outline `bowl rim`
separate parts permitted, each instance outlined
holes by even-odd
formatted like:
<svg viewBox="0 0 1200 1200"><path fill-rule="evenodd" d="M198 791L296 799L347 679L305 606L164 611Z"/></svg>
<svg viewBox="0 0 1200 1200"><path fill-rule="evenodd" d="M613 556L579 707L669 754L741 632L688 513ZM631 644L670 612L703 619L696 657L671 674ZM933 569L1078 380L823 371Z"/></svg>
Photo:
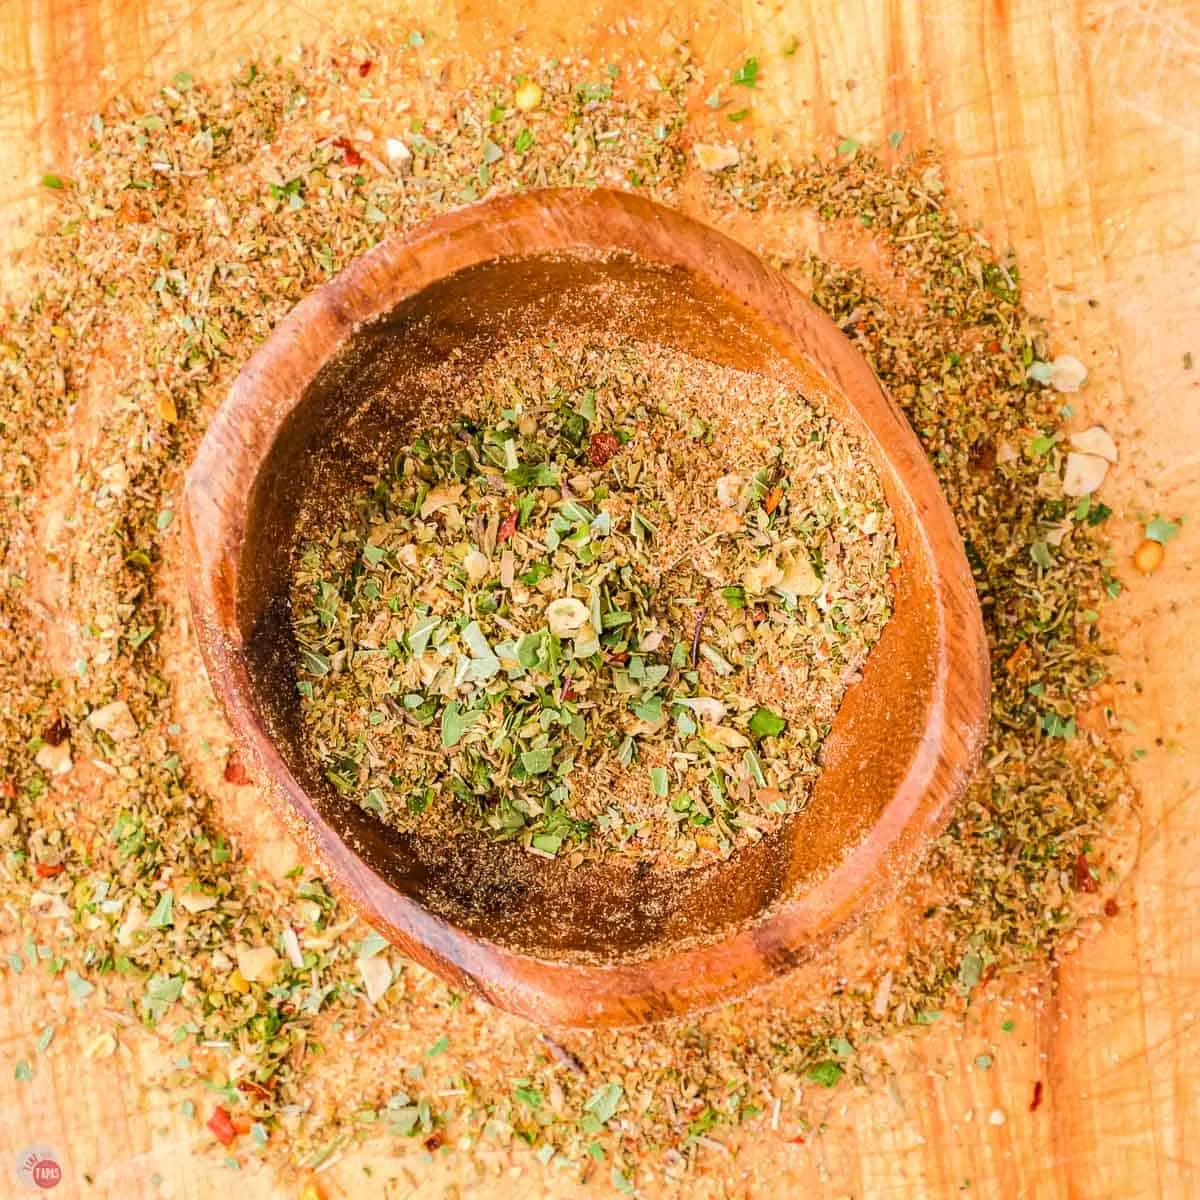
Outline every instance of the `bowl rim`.
<svg viewBox="0 0 1200 1200"><path fill-rule="evenodd" d="M896 892L966 787L983 748L989 705L989 664L980 607L953 516L915 434L856 349L825 314L747 248L707 225L636 194L599 188L558 188L510 194L451 211L386 239L298 303L249 359L210 424L186 477L183 506L192 614L207 672L236 737L259 770L272 805L358 911L405 952L465 990L544 1025L632 1025L737 999L820 950ZM675 949L649 959L601 964L538 957L477 937L435 914L376 874L327 821L284 762L256 710L237 619L238 573L254 482L277 437L314 375L358 328L450 274L500 258L573 251L621 251L697 274L753 313L792 355L802 354L832 392L858 414L914 511L914 527L922 540L935 626L934 684L923 736L905 774L869 831L815 884L719 941Z"/></svg>

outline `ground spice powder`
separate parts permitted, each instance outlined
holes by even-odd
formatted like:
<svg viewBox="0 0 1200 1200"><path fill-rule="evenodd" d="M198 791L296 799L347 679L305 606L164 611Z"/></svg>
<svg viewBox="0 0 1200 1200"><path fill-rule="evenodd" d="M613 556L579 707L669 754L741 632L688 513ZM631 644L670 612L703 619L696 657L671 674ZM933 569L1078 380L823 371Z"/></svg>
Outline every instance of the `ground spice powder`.
<svg viewBox="0 0 1200 1200"><path fill-rule="evenodd" d="M700 865L764 835L807 805L825 735L891 612L889 572L897 563L892 517L861 439L781 380L708 363L667 348L565 329L546 345L519 338L467 372L451 362L416 378L417 435L378 463L342 514L317 501L302 512L291 593L301 714L311 753L331 785L391 826L452 837L474 829L546 857L615 855L672 869ZM616 440L598 455L595 438Z"/></svg>

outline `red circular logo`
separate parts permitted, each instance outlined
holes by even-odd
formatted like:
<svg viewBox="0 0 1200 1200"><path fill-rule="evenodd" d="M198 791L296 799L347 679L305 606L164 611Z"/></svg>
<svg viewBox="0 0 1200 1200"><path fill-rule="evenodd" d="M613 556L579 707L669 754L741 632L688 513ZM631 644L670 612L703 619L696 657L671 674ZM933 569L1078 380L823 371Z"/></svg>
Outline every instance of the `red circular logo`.
<svg viewBox="0 0 1200 1200"><path fill-rule="evenodd" d="M33 1167L33 1179L36 1186L43 1189L49 1189L55 1187L62 1179L62 1170L60 1164L52 1159L42 1159Z"/></svg>
<svg viewBox="0 0 1200 1200"><path fill-rule="evenodd" d="M17 1160L17 1174L22 1181L41 1190L51 1190L62 1181L63 1171L55 1150L42 1144L28 1147L22 1151Z"/></svg>

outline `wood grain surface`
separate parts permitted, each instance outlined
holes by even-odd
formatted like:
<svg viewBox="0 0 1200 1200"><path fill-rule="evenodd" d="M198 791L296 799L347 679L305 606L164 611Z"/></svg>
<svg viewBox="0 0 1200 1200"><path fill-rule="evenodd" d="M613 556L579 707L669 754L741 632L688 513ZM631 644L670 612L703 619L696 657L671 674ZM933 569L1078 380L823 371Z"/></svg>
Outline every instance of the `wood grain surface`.
<svg viewBox="0 0 1200 1200"><path fill-rule="evenodd" d="M863 0L833 5L807 0L678 6L647 0L631 24L632 4L484 4L334 3L330 0L5 0L0 16L0 245L10 251L27 238L42 172L62 167L92 108L128 79L232 62L247 49L352 30L386 11L389 28L426 28L464 54L522 35L526 45L562 54L587 48L595 55L630 36L650 46L663 28L690 35L700 57L727 67L752 51L762 62L757 131L801 152L843 135L875 139L896 128L942 146L950 188L996 244L1015 246L1034 304L1053 319L1056 349L1077 354L1092 368L1088 389L1075 400L1080 421L1103 420L1116 432L1122 458L1107 488L1125 593L1105 615L1123 655L1116 674L1144 811L1136 863L1119 896L1119 909L1045 976L1019 981L1023 997L1035 986L1044 1003L1017 1012L999 987L967 1024L900 1038L890 1053L897 1074L876 1089L834 1089L822 1134L801 1147L768 1137L732 1144L736 1157L706 1159L692 1195L1105 1198L1200 1196L1200 1028L1195 993L1200 977L1200 786L1196 583L1200 566L1200 369L1185 366L1184 353L1200 354L1200 205L1200 14L1194 1L994 0L985 6L951 0ZM56 1146L67 1168L59 1196L225 1196L234 1181L152 1083L166 1050L133 1036L113 1059L84 1060L83 1028L60 1035L33 1084L6 1085L0 1112L0 1195L20 1195L12 1155L34 1141ZM541 1173L507 1174L528 1164L517 1154L476 1179L457 1157L380 1162L369 1193L355 1155L321 1177L329 1196L535 1193ZM0 1071L25 1054L58 996L39 997L28 975L0 980ZM1138 512L1190 516L1157 575L1141 580L1125 564L1139 535ZM235 1181L245 1198L280 1195L272 1178L246 1169ZM1020 1032L1005 1037L999 1022L1016 1014ZM972 1066L984 1050L996 1060L986 1073ZM1041 1081L1043 1102L1030 1112L1034 1082Z"/></svg>

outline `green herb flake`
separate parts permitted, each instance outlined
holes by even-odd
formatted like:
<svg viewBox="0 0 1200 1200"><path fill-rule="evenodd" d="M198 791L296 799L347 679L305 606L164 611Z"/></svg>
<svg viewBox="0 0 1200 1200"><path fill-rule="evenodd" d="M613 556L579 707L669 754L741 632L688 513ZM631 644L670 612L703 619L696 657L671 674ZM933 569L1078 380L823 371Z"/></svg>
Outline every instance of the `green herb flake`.
<svg viewBox="0 0 1200 1200"><path fill-rule="evenodd" d="M479 722L483 714L479 711L462 711L457 702L452 702L443 709L441 723L441 737L443 747L450 748L457 746L465 734Z"/></svg>
<svg viewBox="0 0 1200 1200"><path fill-rule="evenodd" d="M586 1116L579 1122L586 1132L597 1132L613 1118L620 1104L624 1093L622 1084L611 1082L595 1089L584 1106Z"/></svg>
<svg viewBox="0 0 1200 1200"><path fill-rule="evenodd" d="M95 990L95 986L71 969L66 972L66 977L69 991L72 998L77 1001L86 1000Z"/></svg>
<svg viewBox="0 0 1200 1200"><path fill-rule="evenodd" d="M1074 738L1076 733L1076 724L1073 716L1064 717L1058 712L1051 710L1042 713L1040 719L1040 727L1043 734L1048 737L1057 738L1068 741Z"/></svg>
<svg viewBox="0 0 1200 1200"><path fill-rule="evenodd" d="M1161 517L1156 517L1145 525L1145 538L1163 544L1167 543L1179 533L1181 527L1181 523L1169 521Z"/></svg>
<svg viewBox="0 0 1200 1200"><path fill-rule="evenodd" d="M738 85L752 88L756 86L759 74L759 64L756 57L750 57L742 65L733 72L732 79L733 83Z"/></svg>
<svg viewBox="0 0 1200 1200"><path fill-rule="evenodd" d="M783 732L786 727L787 723L783 717L769 709L760 707L754 713L749 723L749 728L752 733L760 738L777 736Z"/></svg>
<svg viewBox="0 0 1200 1200"><path fill-rule="evenodd" d="M146 923L147 928L158 929L173 926L174 922L173 910L174 902L173 893L169 890L163 890L155 907Z"/></svg>
<svg viewBox="0 0 1200 1200"><path fill-rule="evenodd" d="M130 647L135 650L141 646L155 631L155 626L150 625L146 626L136 627L130 632L126 634L126 640Z"/></svg>
<svg viewBox="0 0 1200 1200"><path fill-rule="evenodd" d="M358 948L357 957L360 961L372 958L381 952L389 948L390 943L383 936L376 932L371 932L363 939Z"/></svg>
<svg viewBox="0 0 1200 1200"><path fill-rule="evenodd" d="M549 748L540 748L535 750L523 752L521 756L521 766L528 775L538 775L543 774L552 768L554 760L554 751Z"/></svg>
<svg viewBox="0 0 1200 1200"><path fill-rule="evenodd" d="M167 1008L181 997L184 980L182 975L173 976L155 975L146 980L143 1001L143 1006L150 1021L155 1022L163 1016Z"/></svg>
<svg viewBox="0 0 1200 1200"><path fill-rule="evenodd" d="M960 963L958 978L959 986L964 992L968 992L978 984L982 975L983 967L983 959L978 953L971 951L964 955Z"/></svg>
<svg viewBox="0 0 1200 1200"><path fill-rule="evenodd" d="M844 1068L837 1062L831 1059L818 1062L809 1067L806 1073L806 1077L816 1083L827 1088L833 1088L845 1074Z"/></svg>
<svg viewBox="0 0 1200 1200"><path fill-rule="evenodd" d="M300 660L302 668L308 673L318 677L326 675L330 668L330 661L324 654L302 646L300 653Z"/></svg>
<svg viewBox="0 0 1200 1200"><path fill-rule="evenodd" d="M429 616L417 622L406 635L406 640L413 655L418 657L425 653L434 633L439 627L441 623L439 617Z"/></svg>

